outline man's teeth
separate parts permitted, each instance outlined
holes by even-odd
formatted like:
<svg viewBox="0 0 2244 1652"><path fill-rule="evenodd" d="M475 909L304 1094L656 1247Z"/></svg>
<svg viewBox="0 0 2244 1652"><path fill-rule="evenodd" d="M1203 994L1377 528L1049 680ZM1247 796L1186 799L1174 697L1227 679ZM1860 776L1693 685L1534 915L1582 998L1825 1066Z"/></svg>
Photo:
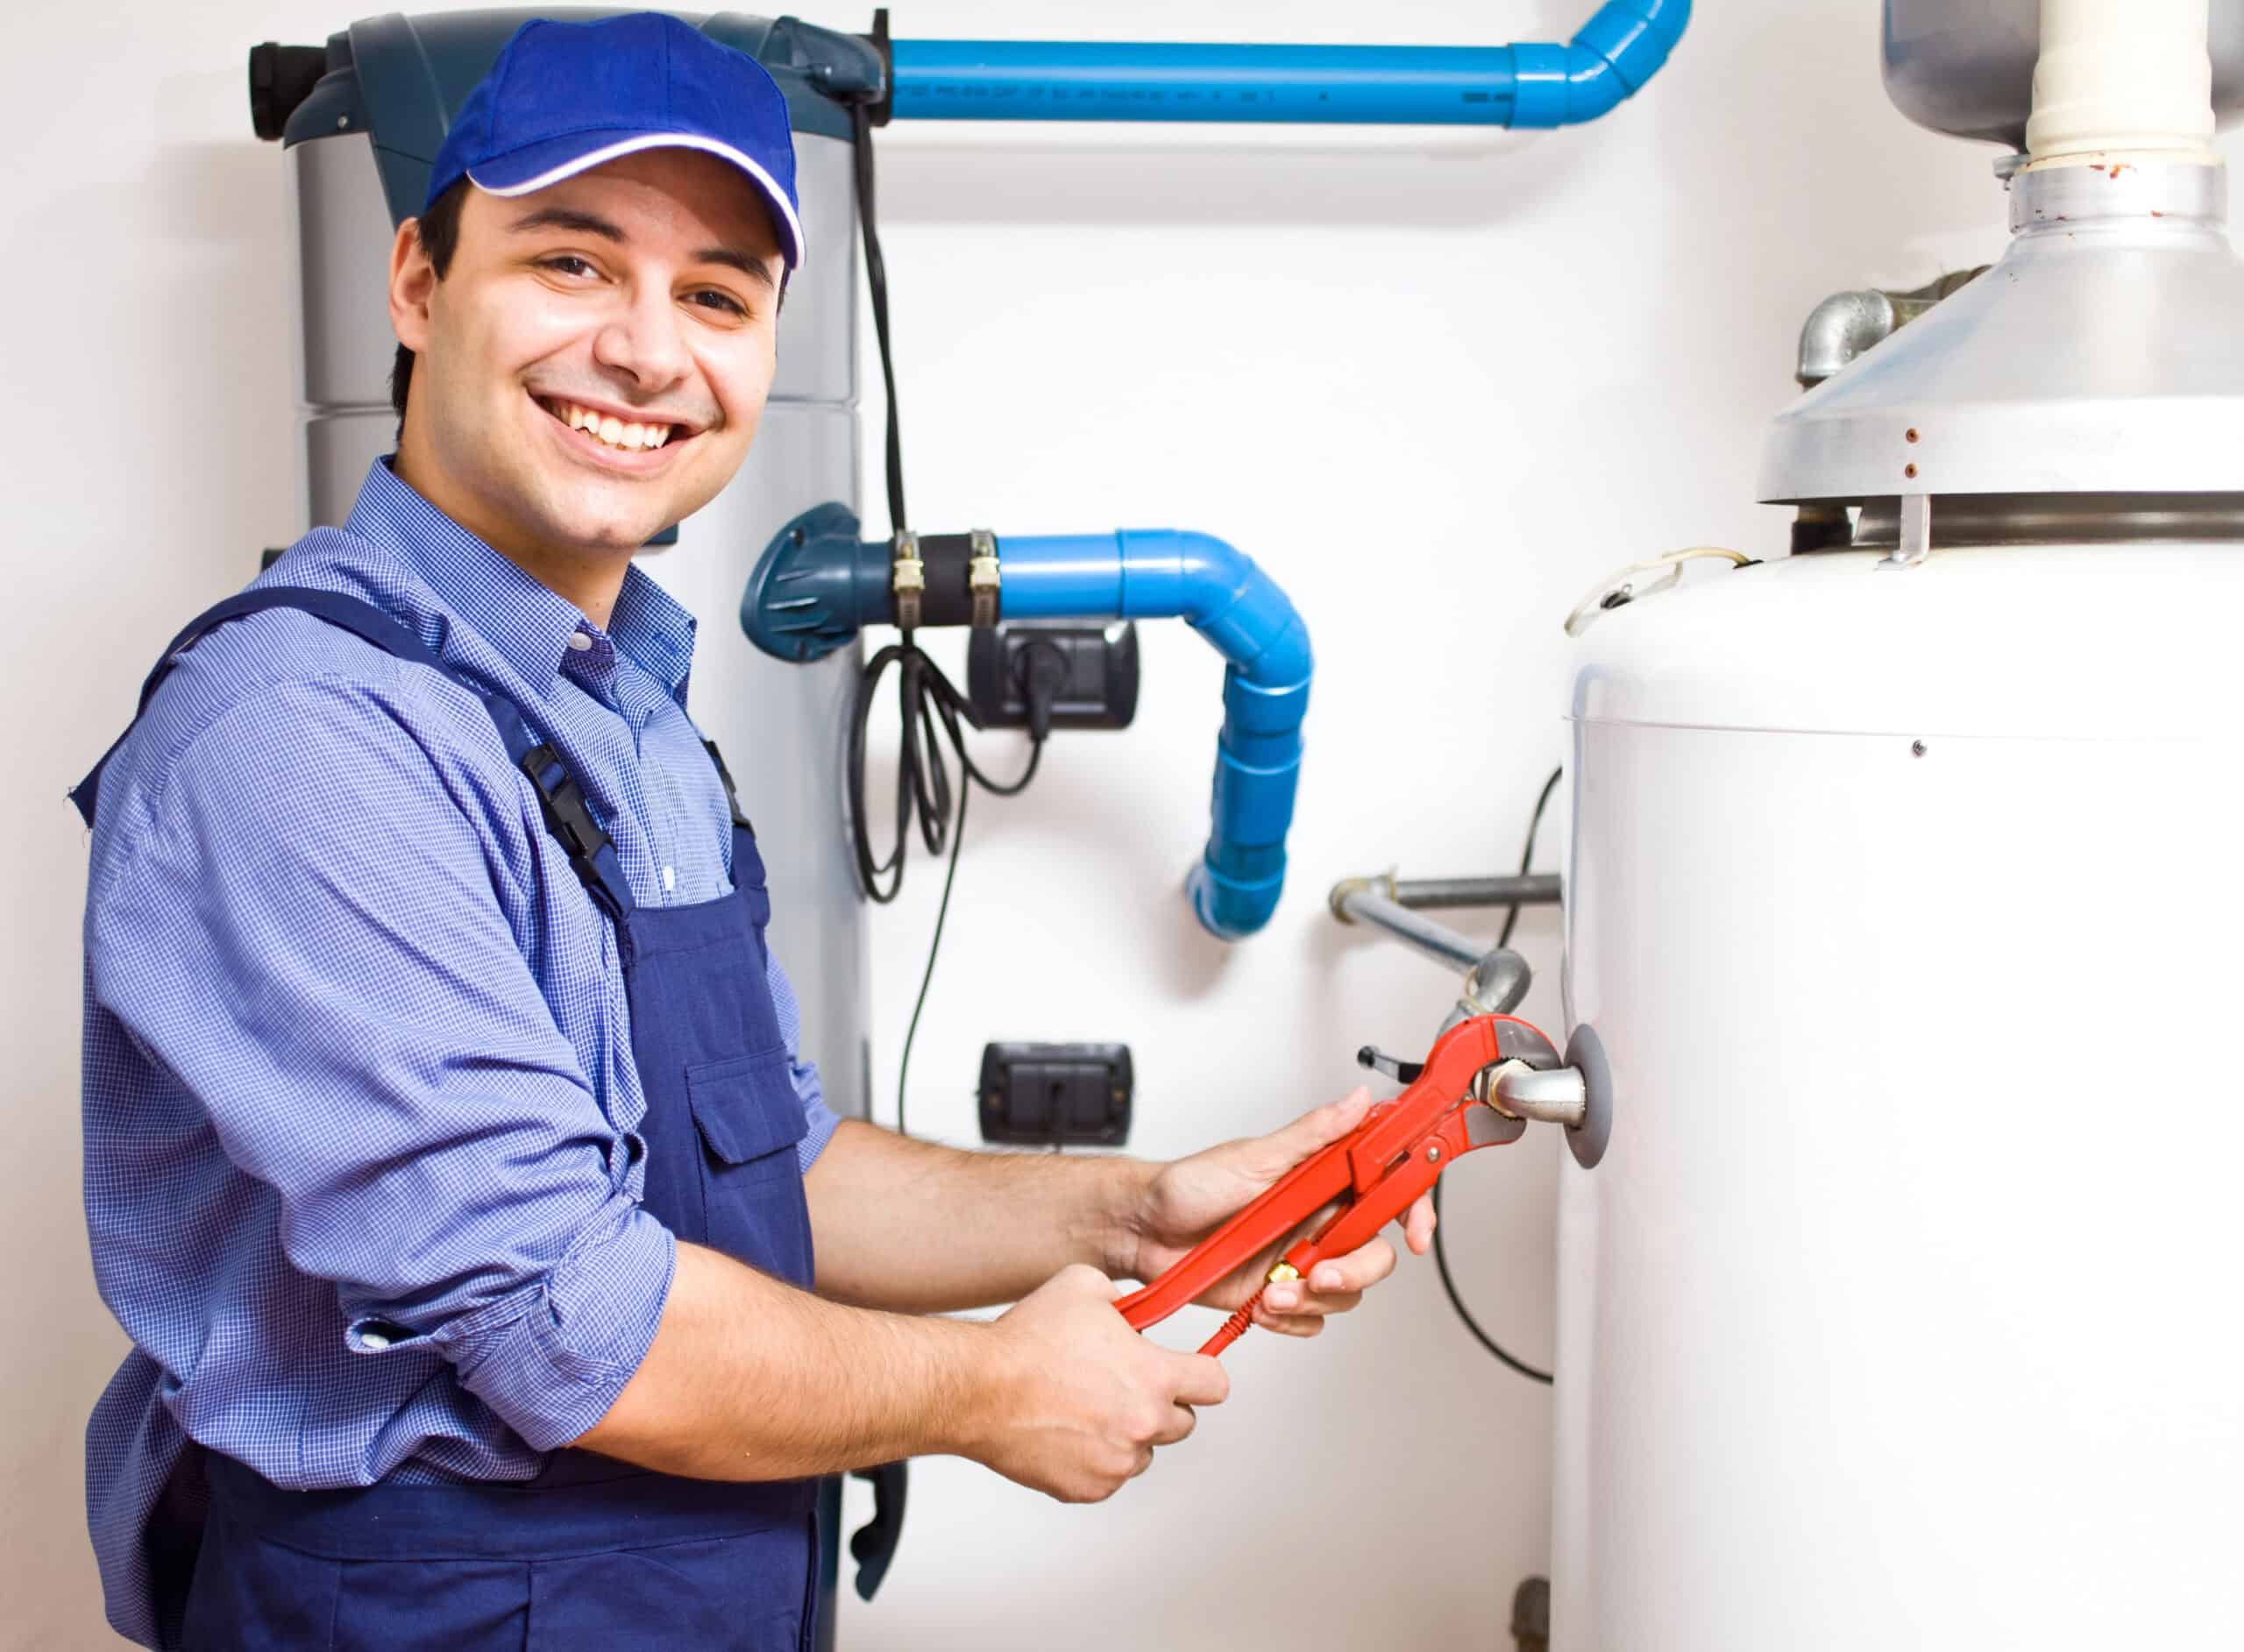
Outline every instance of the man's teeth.
<svg viewBox="0 0 2244 1652"><path fill-rule="evenodd" d="M572 428L581 429L608 445L628 450L650 449L664 445L671 437L674 427L668 423L628 422L574 404L561 404L560 410L564 422Z"/></svg>

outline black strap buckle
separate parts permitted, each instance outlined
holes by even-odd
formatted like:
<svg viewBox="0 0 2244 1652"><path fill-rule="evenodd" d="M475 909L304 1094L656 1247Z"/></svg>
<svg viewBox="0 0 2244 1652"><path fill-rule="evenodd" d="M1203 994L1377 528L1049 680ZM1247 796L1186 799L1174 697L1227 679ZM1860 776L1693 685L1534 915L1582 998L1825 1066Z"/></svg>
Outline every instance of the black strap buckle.
<svg viewBox="0 0 2244 1652"><path fill-rule="evenodd" d="M747 831L751 837L755 836L753 826L742 807L734 780L715 743L705 738L702 743L722 783L729 810L731 823L735 827Z"/></svg>
<svg viewBox="0 0 2244 1652"><path fill-rule="evenodd" d="M568 853L572 865L588 889L598 890L605 886L593 859L613 841L593 817L581 789L552 745L541 743L524 754L518 764L537 792L549 828ZM557 769L558 779L548 780L548 773Z"/></svg>

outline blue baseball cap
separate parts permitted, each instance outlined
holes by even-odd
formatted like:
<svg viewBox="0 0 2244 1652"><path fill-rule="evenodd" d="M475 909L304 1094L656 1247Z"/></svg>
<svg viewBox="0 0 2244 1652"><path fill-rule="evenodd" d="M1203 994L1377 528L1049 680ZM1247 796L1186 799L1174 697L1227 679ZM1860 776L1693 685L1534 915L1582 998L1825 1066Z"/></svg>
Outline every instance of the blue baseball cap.
<svg viewBox="0 0 2244 1652"><path fill-rule="evenodd" d="M519 28L462 105L433 163L428 196L430 204L464 176L485 192L503 197L527 195L628 153L657 147L689 147L717 155L737 167L763 195L790 269L805 257L791 128L784 94L761 64L671 16L639 11L584 24L534 19Z"/></svg>

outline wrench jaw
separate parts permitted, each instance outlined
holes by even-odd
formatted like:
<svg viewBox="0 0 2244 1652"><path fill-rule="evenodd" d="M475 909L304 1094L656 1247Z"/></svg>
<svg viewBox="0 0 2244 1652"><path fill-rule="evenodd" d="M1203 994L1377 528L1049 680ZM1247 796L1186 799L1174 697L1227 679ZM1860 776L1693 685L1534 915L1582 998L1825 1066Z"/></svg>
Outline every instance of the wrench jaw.
<svg viewBox="0 0 2244 1652"><path fill-rule="evenodd" d="M1506 1017L1495 1022L1494 1030L1497 1050L1502 1060L1519 1060L1539 1071L1561 1066L1561 1057L1546 1036L1530 1023ZM1483 1075L1490 1069L1482 1068Z"/></svg>
<svg viewBox="0 0 2244 1652"><path fill-rule="evenodd" d="M1527 1120L1501 1112L1482 1097L1477 1096L1464 1109L1467 1150L1486 1146L1508 1145L1518 1140L1527 1131Z"/></svg>

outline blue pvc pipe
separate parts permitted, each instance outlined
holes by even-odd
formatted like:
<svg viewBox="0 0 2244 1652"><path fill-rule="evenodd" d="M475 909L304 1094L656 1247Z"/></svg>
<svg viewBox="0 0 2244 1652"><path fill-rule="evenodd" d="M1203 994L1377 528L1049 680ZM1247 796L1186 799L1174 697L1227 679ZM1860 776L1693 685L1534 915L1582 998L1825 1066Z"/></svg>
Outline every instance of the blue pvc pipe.
<svg viewBox="0 0 2244 1652"><path fill-rule="evenodd" d="M898 119L1097 120L1479 125L1545 128L1596 119L1640 89L1664 63L1688 22L1691 0L1608 0L1567 45L1525 43L1491 47L1352 46L1154 43L901 40L891 43L892 115Z"/></svg>
<svg viewBox="0 0 2244 1652"><path fill-rule="evenodd" d="M1211 832L1204 854L1188 880L1187 893L1203 926L1221 938L1236 939L1262 928L1274 911L1284 883L1286 837L1294 807L1313 659L1305 626L1282 591L1246 555L1210 535L1168 530L1127 530L1106 535L1000 538L1000 616L1008 619L1182 617L1228 661L1213 789Z"/></svg>
<svg viewBox="0 0 2244 1652"><path fill-rule="evenodd" d="M1188 880L1188 894L1202 925L1222 939L1239 939L1266 925L1281 895L1313 663L1306 627L1282 591L1246 556L1222 541L1196 532L1152 531L998 539L1001 619L1185 619L1228 661L1213 791L1213 820L1206 850ZM802 663L820 659L854 640L864 625L894 622L888 545L860 541L858 518L843 505L830 502L806 512L778 531L751 572L740 605L740 624L756 646L774 657Z"/></svg>

